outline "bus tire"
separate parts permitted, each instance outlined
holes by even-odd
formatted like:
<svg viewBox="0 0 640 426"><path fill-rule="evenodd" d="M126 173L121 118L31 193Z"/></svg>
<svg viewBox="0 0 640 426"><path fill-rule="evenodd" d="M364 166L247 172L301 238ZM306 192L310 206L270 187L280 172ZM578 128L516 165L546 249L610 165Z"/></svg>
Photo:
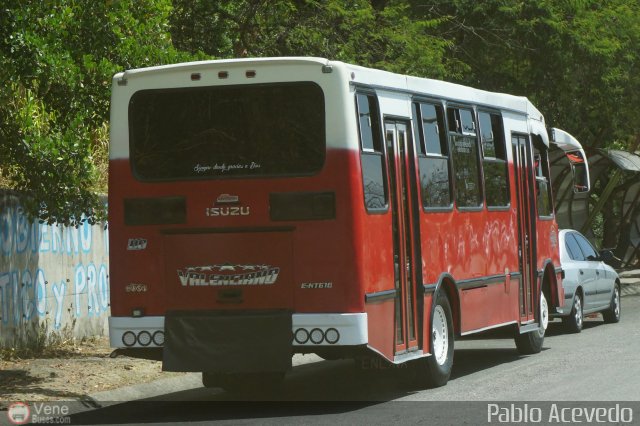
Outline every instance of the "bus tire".
<svg viewBox="0 0 640 426"><path fill-rule="evenodd" d="M542 320L539 329L537 330L525 333L521 333L516 329L515 341L516 347L520 354L527 355L539 353L542 348L545 334L545 330L548 323L548 305L544 293L541 293L540 298L540 307Z"/></svg>
<svg viewBox="0 0 640 426"><path fill-rule="evenodd" d="M431 356L420 359L420 367L424 372L426 382L429 387L439 387L445 385L448 381L450 377L452 369L454 357L454 330L450 303L444 292L440 291L437 296L436 303L432 311L431 318Z"/></svg>

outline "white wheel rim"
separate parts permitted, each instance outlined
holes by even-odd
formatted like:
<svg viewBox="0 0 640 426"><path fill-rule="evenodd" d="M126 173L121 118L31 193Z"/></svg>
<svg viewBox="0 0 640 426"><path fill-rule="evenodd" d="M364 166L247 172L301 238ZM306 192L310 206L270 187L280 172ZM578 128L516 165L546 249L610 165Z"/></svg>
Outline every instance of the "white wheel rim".
<svg viewBox="0 0 640 426"><path fill-rule="evenodd" d="M620 296L619 291L617 286L615 287L614 288L614 313L616 318L618 318L620 314Z"/></svg>
<svg viewBox="0 0 640 426"><path fill-rule="evenodd" d="M543 292L541 295L540 307L541 323L542 328L539 330L539 334L542 338L543 337L548 326L549 318L548 305Z"/></svg>
<svg viewBox="0 0 640 426"><path fill-rule="evenodd" d="M448 353L448 342L449 338L448 333L448 327L444 310L439 304L434 311L432 328L433 340L433 350L436 361L438 365L442 365L446 362Z"/></svg>
<svg viewBox="0 0 640 426"><path fill-rule="evenodd" d="M575 317L575 321L578 327L581 327L583 319L582 312L581 300L579 296L576 295L576 297L574 303Z"/></svg>

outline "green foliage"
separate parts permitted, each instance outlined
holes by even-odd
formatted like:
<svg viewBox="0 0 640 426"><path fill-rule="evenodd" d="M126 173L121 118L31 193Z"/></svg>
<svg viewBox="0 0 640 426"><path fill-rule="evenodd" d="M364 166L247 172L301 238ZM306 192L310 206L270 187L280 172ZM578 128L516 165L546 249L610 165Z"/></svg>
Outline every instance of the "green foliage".
<svg viewBox="0 0 640 426"><path fill-rule="evenodd" d="M444 31L454 37L453 57L469 65L470 71L459 81L487 89L528 96L545 115L548 125L561 127L573 134L585 145L591 147L605 147L617 141L630 148L630 141L638 135L634 125L638 118L637 104L640 96L640 76L638 59L640 55L640 5L634 0L612 0L604 3L588 0L522 2L457 0L431 2L429 8L421 7L425 2L413 2L415 11L448 18Z"/></svg>
<svg viewBox="0 0 640 426"><path fill-rule="evenodd" d="M44 221L75 225L85 218L93 222L106 219L104 205L97 193L107 191L106 171L110 88L112 76L123 69L183 61L192 57L174 50L168 30L172 3L167 0L128 0L96 2L70 0L46 2L28 0L2 6L0 10L0 73L0 153L1 157L0 170L5 184L25 194L24 204L27 213Z"/></svg>
<svg viewBox="0 0 640 426"><path fill-rule="evenodd" d="M546 116L548 124L566 129L589 147L616 146L630 148L640 137L634 123L639 122L640 82L640 4L634 0L545 0L534 2L455 0L113 0L94 2L86 0L18 0L0 5L0 185L16 188L27 195L27 212L44 220L76 225L83 216L92 220L104 220L104 208L96 193L106 191L109 102L112 75L122 70L212 57L319 56L414 75L451 80L486 89L528 96Z"/></svg>
<svg viewBox="0 0 640 426"><path fill-rule="evenodd" d="M373 2L365 0L280 0L276 1L254 0L224 0L213 2L202 0L174 0L175 10L172 19L172 33L176 46L193 53L200 52L218 57L311 56L324 57L392 71L439 78L449 77L451 73L445 55L451 44L437 33L441 19L411 17L409 4L402 1Z"/></svg>

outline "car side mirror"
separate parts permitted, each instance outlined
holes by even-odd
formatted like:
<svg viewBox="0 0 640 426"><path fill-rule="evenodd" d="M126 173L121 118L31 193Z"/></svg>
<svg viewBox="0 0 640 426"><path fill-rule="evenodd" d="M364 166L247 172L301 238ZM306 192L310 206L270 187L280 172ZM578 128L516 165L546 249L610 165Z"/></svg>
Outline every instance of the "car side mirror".
<svg viewBox="0 0 640 426"><path fill-rule="evenodd" d="M601 250L600 253L599 260L604 262L607 263L611 263L613 262L617 259L611 250Z"/></svg>

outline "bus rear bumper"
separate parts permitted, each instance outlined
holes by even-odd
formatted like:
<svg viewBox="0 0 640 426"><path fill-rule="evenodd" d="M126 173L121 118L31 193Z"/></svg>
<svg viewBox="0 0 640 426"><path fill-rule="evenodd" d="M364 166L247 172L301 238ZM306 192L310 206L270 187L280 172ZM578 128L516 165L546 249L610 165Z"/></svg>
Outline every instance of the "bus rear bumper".
<svg viewBox="0 0 640 426"><path fill-rule="evenodd" d="M325 313L321 314L292 314L292 320L293 350L321 346L353 346L366 345L368 341L368 326L366 313ZM148 317L109 317L109 328L110 346L114 348L158 348L164 346L165 316L150 316Z"/></svg>

